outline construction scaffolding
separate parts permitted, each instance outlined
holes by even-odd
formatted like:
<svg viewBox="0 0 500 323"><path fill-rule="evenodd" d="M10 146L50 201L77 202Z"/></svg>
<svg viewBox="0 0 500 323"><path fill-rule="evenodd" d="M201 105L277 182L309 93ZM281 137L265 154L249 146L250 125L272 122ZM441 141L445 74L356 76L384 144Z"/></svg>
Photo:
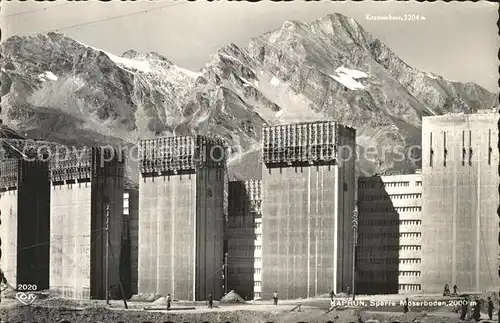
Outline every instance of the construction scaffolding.
<svg viewBox="0 0 500 323"><path fill-rule="evenodd" d="M250 211L255 213L262 214L262 181L253 179L244 182L245 187L246 191L246 195L249 203Z"/></svg>
<svg viewBox="0 0 500 323"><path fill-rule="evenodd" d="M5 190L17 188L23 181L23 170L34 167L39 169L43 172L47 165L51 150L56 150L58 145L50 142L20 139L0 138L0 190Z"/></svg>
<svg viewBox="0 0 500 323"><path fill-rule="evenodd" d="M98 175L106 177L122 177L123 175L125 158L123 152L117 149L109 147L85 147L80 149L59 149L57 153L52 155L50 161L50 178L52 182L57 182L64 183L68 181L87 181Z"/></svg>
<svg viewBox="0 0 500 323"><path fill-rule="evenodd" d="M266 164L278 164L285 163L289 164L300 163L328 162L336 159L340 142L342 128L348 128L338 123L331 121L320 121L316 122L298 123L284 125L270 126L263 127L263 162Z"/></svg>
<svg viewBox="0 0 500 323"><path fill-rule="evenodd" d="M48 178L48 171L49 165L46 152L43 151L42 142L36 142L13 138L1 138L0 148L2 155L0 159L0 209L6 215L3 219L4 225L0 235L8 238L8 247L4 249L6 260L2 260L1 266L8 267L9 281L15 285L20 282L33 285L46 290L49 286L49 248L48 244L50 228L50 188Z"/></svg>
<svg viewBox="0 0 500 323"><path fill-rule="evenodd" d="M0 161L0 189L1 191L17 188L18 184L19 168L19 162L17 159L9 158L5 158Z"/></svg>
<svg viewBox="0 0 500 323"><path fill-rule="evenodd" d="M176 173L179 171L185 171L194 170L203 167L223 167L226 156L226 145L223 139L198 135L196 136L180 136L156 138L147 140L143 140L139 142L139 150L140 170L141 174L160 175L167 173Z"/></svg>
<svg viewBox="0 0 500 323"><path fill-rule="evenodd" d="M1 143L0 148L2 157L7 158L14 158L23 159L31 161L46 161L60 150L64 146L56 143L39 140L10 138L0 138Z"/></svg>

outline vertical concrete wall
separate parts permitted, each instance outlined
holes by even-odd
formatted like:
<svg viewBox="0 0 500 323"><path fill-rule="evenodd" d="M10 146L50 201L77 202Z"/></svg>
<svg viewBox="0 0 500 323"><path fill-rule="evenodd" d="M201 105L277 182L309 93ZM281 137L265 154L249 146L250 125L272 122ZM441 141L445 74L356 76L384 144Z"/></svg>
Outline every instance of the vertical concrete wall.
<svg viewBox="0 0 500 323"><path fill-rule="evenodd" d="M49 285L49 266L50 188L48 176L48 163L37 161L29 161L11 158L13 159L2 159L0 166L0 208L2 212L0 217L3 222L0 226L2 241L2 257L0 264L10 284L29 284L39 290L47 289Z"/></svg>
<svg viewBox="0 0 500 323"><path fill-rule="evenodd" d="M202 136L175 136L140 141L141 176L139 209L140 213L139 226L139 292L151 293L156 292L163 294L170 293L174 298L188 300L205 300L210 292L216 300L222 296L224 233L224 144L221 139Z"/></svg>
<svg viewBox="0 0 500 323"><path fill-rule="evenodd" d="M138 288L138 293L151 293L170 294L174 299L194 300L195 257L196 197L197 174L178 174L178 175L155 177L145 177L141 178L139 194L139 209L140 215L139 219Z"/></svg>
<svg viewBox="0 0 500 323"><path fill-rule="evenodd" d="M62 149L51 160L50 173L51 187L51 220L50 263L51 269L50 285L52 290L65 297L87 299L105 299L107 294L114 298L120 296L120 273L119 269L122 243L124 158L110 148L85 147L80 150ZM109 243L109 255L105 252ZM105 280L108 271L109 281ZM109 233L105 232L108 225ZM106 222L109 214L109 223Z"/></svg>
<svg viewBox="0 0 500 323"><path fill-rule="evenodd" d="M50 220L50 195L49 166L47 162L33 162L22 160L19 164L18 211L18 223L17 227L18 235L17 276L17 280L22 284L26 284L35 285L38 290L44 290L49 288L49 260Z"/></svg>
<svg viewBox="0 0 500 323"><path fill-rule="evenodd" d="M280 297L286 299L306 297L328 293L333 286L335 278L338 274L334 258L334 250L337 244L338 237L334 230L335 226L334 214L339 202L334 197L338 181L336 173L337 166L328 166L268 168L264 165L262 184L263 211L262 232L262 298L270 299L274 291L278 290Z"/></svg>
<svg viewBox="0 0 500 323"><path fill-rule="evenodd" d="M17 189L13 189L0 192L0 226L1 248L0 267L3 271L6 278L10 284L17 287L17 271L18 237L18 193Z"/></svg>
<svg viewBox="0 0 500 323"><path fill-rule="evenodd" d="M211 292L215 300L222 296L223 236L224 228L223 199L224 190L223 169L201 168L195 173L156 177L142 177L140 186L139 208L140 212L139 225L139 270L138 289L140 293L150 293L171 294L175 299L192 300L204 300Z"/></svg>
<svg viewBox="0 0 500 323"><path fill-rule="evenodd" d="M107 177L96 175L91 182L71 183L53 185L51 189L50 278L50 289L64 297L76 299L105 299L106 295L106 204L109 204L109 290L111 298L120 297L120 275L119 271L123 214L123 179L118 177Z"/></svg>
<svg viewBox="0 0 500 323"><path fill-rule="evenodd" d="M91 261L91 246L98 241L91 241L91 209L92 191L90 183L78 183L53 186L51 190L51 209L50 268L50 289L64 297L83 299L90 299L91 275L90 269ZM101 228L98 233L101 238L104 233Z"/></svg>
<svg viewBox="0 0 500 323"><path fill-rule="evenodd" d="M138 293L151 293L156 292L157 260L156 252L157 244L156 238L157 224L157 220L156 211L159 197L154 177L141 177L139 187L139 213L140 213L138 237L139 246L138 253Z"/></svg>
<svg viewBox="0 0 500 323"><path fill-rule="evenodd" d="M126 272L123 273L124 279L124 283L127 287L127 292L132 295L137 294L138 290L137 288L138 280L138 227L139 189L126 189L124 195L124 200L123 207L124 205L123 215L125 222L123 227L124 233L124 242L127 246L122 247L122 252L125 259L122 259L122 263L126 266Z"/></svg>
<svg viewBox="0 0 500 323"><path fill-rule="evenodd" d="M131 247L131 266L132 270L131 274L132 284L132 288L131 290L134 295L138 293L138 237L139 206L139 191L137 190L131 195L130 204L130 221L129 223Z"/></svg>
<svg viewBox="0 0 500 323"><path fill-rule="evenodd" d="M104 172L105 168L98 169L97 174L92 180L91 209L91 227L92 233L91 238L92 242L91 253L91 297L97 299L104 299L106 296L106 246L108 242L106 238L106 205L109 205L109 248L108 261L109 293L112 298L121 297L120 282L120 261L122 242L123 218L123 176L107 176Z"/></svg>
<svg viewBox="0 0 500 323"><path fill-rule="evenodd" d="M263 204L262 277L262 298L270 298L276 289L281 298L292 298L307 297L328 293L332 288L335 292L346 291L352 283L353 259L353 231L352 221L356 196L355 161L355 130L333 122L313 122L263 128L263 159L264 163L262 185Z"/></svg>
<svg viewBox="0 0 500 323"><path fill-rule="evenodd" d="M457 285L460 291L471 291L497 290L500 286L496 263L500 250L498 239L498 219L496 214L498 206L498 187L499 179L497 174L498 158L498 151L494 149L495 141L498 137L497 114L456 115L448 115L436 117L427 117L423 119L423 159L422 163L423 183L423 206L422 239L425 243L422 248L422 278L424 291L429 293L442 291L444 284Z"/></svg>
<svg viewBox="0 0 500 323"><path fill-rule="evenodd" d="M197 201L196 221L196 300L205 300L211 292L215 300L220 299L223 295L222 285L223 266L224 212L224 169L203 167L198 169L197 178L196 203Z"/></svg>
<svg viewBox="0 0 500 323"><path fill-rule="evenodd" d="M340 126L338 137L339 148L337 188L338 194L337 232L338 236L337 243L339 244L337 250L337 279L334 290L347 292L348 287L352 292L353 264L353 240L354 236L353 221L354 210L357 198L357 184L355 164L357 158L356 153L355 130L351 128Z"/></svg>

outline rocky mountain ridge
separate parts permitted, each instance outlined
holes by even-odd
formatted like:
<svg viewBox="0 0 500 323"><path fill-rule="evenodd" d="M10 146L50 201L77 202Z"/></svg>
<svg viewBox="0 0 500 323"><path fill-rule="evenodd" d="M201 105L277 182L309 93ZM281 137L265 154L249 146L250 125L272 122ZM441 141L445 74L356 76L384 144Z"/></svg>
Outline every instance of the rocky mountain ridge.
<svg viewBox="0 0 500 323"><path fill-rule="evenodd" d="M258 178L260 174L259 159L260 133L263 125L332 119L356 128L360 151L375 147L378 155L373 158L361 157L358 165L361 173L368 175L378 172L408 172L420 166L406 159L397 162L395 147L403 151L411 146L420 144L421 117L452 112L471 112L498 107L498 97L475 84L453 82L432 74L416 70L397 57L388 47L365 31L354 19L338 14L332 14L309 23L286 21L281 28L252 39L245 48L230 44L218 50L201 71L194 72L182 69L157 53L141 53L131 50L120 57L80 43L64 35L52 33L27 37L12 37L0 44L2 117L6 125L27 136L71 145L116 144L132 145L139 139L161 135L216 134L226 139L232 147L229 166L230 178ZM133 162L130 175L134 178Z"/></svg>

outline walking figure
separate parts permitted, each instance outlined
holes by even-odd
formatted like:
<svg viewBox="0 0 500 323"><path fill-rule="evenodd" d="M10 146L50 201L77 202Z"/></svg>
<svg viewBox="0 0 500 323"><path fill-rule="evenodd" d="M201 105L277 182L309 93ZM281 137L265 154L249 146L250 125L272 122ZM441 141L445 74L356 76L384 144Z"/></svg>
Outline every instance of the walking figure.
<svg viewBox="0 0 500 323"><path fill-rule="evenodd" d="M498 314L498 323L500 323L500 300L499 302L499 308L497 316Z"/></svg>
<svg viewBox="0 0 500 323"><path fill-rule="evenodd" d="M449 296L450 294L449 286L447 283L444 288L443 296Z"/></svg>
<svg viewBox="0 0 500 323"><path fill-rule="evenodd" d="M475 301L475 304L473 312L473 317L476 322L478 322L480 319L480 310L481 306L480 303L480 299L479 299Z"/></svg>
<svg viewBox="0 0 500 323"><path fill-rule="evenodd" d="M167 296L167 310L170 310L171 306L171 297L169 293Z"/></svg>
<svg viewBox="0 0 500 323"><path fill-rule="evenodd" d="M332 299L332 301L335 296L334 290L332 289L329 294L330 299Z"/></svg>
<svg viewBox="0 0 500 323"><path fill-rule="evenodd" d="M2 269L0 267L0 285L2 284L6 285L6 286L11 288L6 278ZM0 304L1 302L1 288L0 290Z"/></svg>
<svg viewBox="0 0 500 323"><path fill-rule="evenodd" d="M211 308L213 307L213 297L211 292L208 296L208 307Z"/></svg>
<svg viewBox="0 0 500 323"><path fill-rule="evenodd" d="M278 294L277 289L273 294L274 305L277 306L278 304Z"/></svg>
<svg viewBox="0 0 500 323"><path fill-rule="evenodd" d="M410 312L409 311L409 304L408 306L409 301L407 297L405 300L404 307L404 313Z"/></svg>
<svg viewBox="0 0 500 323"><path fill-rule="evenodd" d="M492 300L491 297L488 297L488 314L490 322L492 319L493 321L493 313L494 305Z"/></svg>
<svg viewBox="0 0 500 323"><path fill-rule="evenodd" d="M4 279L5 279L3 271L0 268L0 285L4 283ZM0 290L0 304L1 302L1 288Z"/></svg>
<svg viewBox="0 0 500 323"><path fill-rule="evenodd" d="M463 301L461 308L461 314L460 318L461 320L465 320L468 310L468 299L466 298L464 298Z"/></svg>

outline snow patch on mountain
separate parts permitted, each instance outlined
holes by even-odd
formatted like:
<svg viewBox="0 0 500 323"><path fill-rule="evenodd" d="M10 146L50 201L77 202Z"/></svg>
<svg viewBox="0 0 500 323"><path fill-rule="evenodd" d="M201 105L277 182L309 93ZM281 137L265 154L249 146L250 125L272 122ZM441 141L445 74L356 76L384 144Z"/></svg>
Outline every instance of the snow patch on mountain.
<svg viewBox="0 0 500 323"><path fill-rule="evenodd" d="M345 68L343 65L335 70L336 75L331 75L329 76L346 87L351 90L361 90L366 89L364 85L355 79L366 78L369 76L367 74L361 71Z"/></svg>
<svg viewBox="0 0 500 323"><path fill-rule="evenodd" d="M343 73L339 73L337 76L333 75L330 75L331 79L332 78L346 87L351 90L361 90L365 89L365 86L348 75Z"/></svg>
<svg viewBox="0 0 500 323"><path fill-rule="evenodd" d="M270 84L274 86L278 86L280 85L280 81L274 76L273 76L270 82Z"/></svg>
<svg viewBox="0 0 500 323"><path fill-rule="evenodd" d="M53 73L49 71L45 71L44 73L38 75L38 78L43 81L49 80L56 81L58 80L58 77Z"/></svg>
<svg viewBox="0 0 500 323"><path fill-rule="evenodd" d="M342 67L337 68L335 72L338 74L341 73L345 74L354 79L365 78L366 78L369 76L364 72L352 69L347 68L343 66L340 66Z"/></svg>
<svg viewBox="0 0 500 323"><path fill-rule="evenodd" d="M430 78L433 79L438 79L438 77L430 73L426 73L425 75Z"/></svg>
<svg viewBox="0 0 500 323"><path fill-rule="evenodd" d="M201 72L197 72L186 69L176 66L175 65L175 69L182 73L191 77L196 78L202 75L202 73Z"/></svg>
<svg viewBox="0 0 500 323"><path fill-rule="evenodd" d="M239 76L239 77L244 83L243 87L244 86L246 87L248 86L252 86L252 83L246 79L242 77Z"/></svg>
<svg viewBox="0 0 500 323"><path fill-rule="evenodd" d="M130 69L141 72L146 73L150 73L163 74L158 72L162 70L162 68L158 68L154 62L148 62L146 58L140 59L132 59L123 57L107 52L95 47L76 41L80 44L86 47L91 48L97 51L102 52L112 60L112 61L128 71L134 73ZM200 77L203 73L193 71L173 65L175 73L173 74L180 74L189 78L196 78ZM167 75L170 76L174 76L176 79L175 75ZM154 69L151 64L156 67Z"/></svg>
<svg viewBox="0 0 500 323"><path fill-rule="evenodd" d="M152 73L153 71L151 67L147 61L141 60L142 61L137 60L120 57L116 55L109 53L100 50L105 54L114 62L127 68L130 68L141 72L148 73Z"/></svg>
<svg viewBox="0 0 500 323"><path fill-rule="evenodd" d="M237 58L236 57L221 53L219 53L220 56L230 60L238 63L242 66L246 66L246 64L245 64Z"/></svg>
<svg viewBox="0 0 500 323"><path fill-rule="evenodd" d="M115 63L127 68L131 68L145 73L151 73L152 71L151 67L150 66L147 61L142 61L136 60L120 57L118 56L94 47L80 42L75 40L75 41L84 46L88 48L91 48L99 52L103 53L107 56Z"/></svg>

